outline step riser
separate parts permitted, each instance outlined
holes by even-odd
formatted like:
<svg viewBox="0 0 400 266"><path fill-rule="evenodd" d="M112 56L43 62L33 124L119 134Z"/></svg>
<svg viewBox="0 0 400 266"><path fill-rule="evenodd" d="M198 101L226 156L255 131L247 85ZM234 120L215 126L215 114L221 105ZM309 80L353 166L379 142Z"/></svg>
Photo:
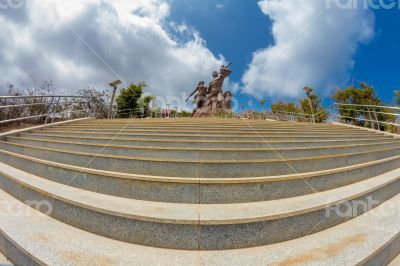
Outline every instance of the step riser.
<svg viewBox="0 0 400 266"><path fill-rule="evenodd" d="M106 124L98 122L99 123L78 123L70 124L70 126L89 126L93 127L106 126L124 126L128 125L131 126L133 125L143 127L191 127L196 126L206 128L220 127L225 128L232 128L230 127L239 128L246 128L249 124L255 127L266 128L276 127L291 128L299 127L320 128L330 128L328 129L337 128L343 128L340 126L329 124L309 124L272 123L273 122L265 123L248 123L241 121L238 123L209 123L211 122L203 123L187 123L189 122L181 123L166 123L165 121L154 123L140 123L136 121L131 123L127 122L123 123L114 123L111 121L107 121ZM350 129L352 128L342 127L345 129Z"/></svg>
<svg viewBox="0 0 400 266"><path fill-rule="evenodd" d="M49 133L48 134L61 136L67 134L73 136L97 137L110 139L117 138L131 138L152 139L173 140L177 141L182 140L198 140L196 141L205 140L215 140L222 141L226 140L233 141L277 141L300 140L338 140L349 139L374 138L379 137L380 139L385 137L375 134L371 135L362 135L364 136L356 135L318 135L314 134L310 135L303 135L289 136L280 134L274 135L259 135L255 134L247 136L237 137L239 136L212 136L214 135L206 136L195 136L163 135L153 134L149 135L137 134L128 134L124 133L118 134L102 134L101 132L97 133L83 132L75 132L53 131L47 131L43 134ZM386 137L388 139L394 139L391 137Z"/></svg>
<svg viewBox="0 0 400 266"><path fill-rule="evenodd" d="M392 266L398 266L398 263L389 264L393 261L391 260L395 259L400 253L400 234L398 234L387 246L383 247L381 251L374 256L369 258L367 261L363 262L364 264L362 265L367 266L385 265Z"/></svg>
<svg viewBox="0 0 400 266"><path fill-rule="evenodd" d="M171 124L163 122L164 123L155 123L151 124L141 123L111 123L107 122L100 124L76 124L78 123L62 126L57 126L57 128L67 127L89 127L93 128L114 127L124 128L125 127L150 128L159 128L176 129L174 128L183 129L191 128L208 129L247 129L251 128L260 129L304 129L327 130L358 130L350 127L337 126L333 125L329 125L301 124L291 124L285 123L281 124L271 123L263 123L259 124L249 123L223 124L201 123L194 124L192 123Z"/></svg>
<svg viewBox="0 0 400 266"><path fill-rule="evenodd" d="M121 148L106 146L90 146L66 143L56 143L32 140L28 140L16 138L7 138L9 142L29 145L46 148L92 153L97 153L100 151L104 154L120 155L127 156L136 156L160 158L198 159L203 160L241 160L264 159L274 159L279 158L274 150L266 151L217 151L213 150L209 151L193 150L188 151L153 149ZM321 156L348 153L356 153L379 149L400 147L400 143L387 143L383 144L353 147L345 147L326 149L300 150L283 150L278 151L281 156L285 158L301 158L313 156ZM271 148L269 145L265 144L264 148Z"/></svg>
<svg viewBox="0 0 400 266"><path fill-rule="evenodd" d="M138 120L132 122L130 121L119 122L107 121L106 122L106 125L113 126L120 126L133 125L151 127L188 127L192 126L209 127L247 127L249 124L256 127L301 127L324 128L340 128L342 127L337 125L331 124L322 124L300 123L270 122L254 123L252 122L248 123L245 121L237 121L237 123L211 123L211 121L194 123L190 122L170 123L165 121L160 121L152 123L142 123ZM78 126L104 126L105 123L100 122L95 123L74 123L69 125Z"/></svg>
<svg viewBox="0 0 400 266"><path fill-rule="evenodd" d="M103 145L107 144L114 145L124 145L150 147L181 147L204 148L265 148L268 144L259 139L259 141L252 143L240 143L218 142L191 142L169 141L154 141L132 140L127 139L123 140L117 138L111 141L110 139L100 139L80 138L77 136L68 135L62 136L42 135L20 134L21 137L42 140L50 140L72 142L82 142L90 144L94 144ZM293 142L271 143L272 146L276 148L286 148L299 147L303 148L310 147L329 146L348 145L367 144L371 144L371 141L376 144L390 141L387 137L383 139L355 140L347 141L336 141L332 142L328 141L312 142Z"/></svg>
<svg viewBox="0 0 400 266"><path fill-rule="evenodd" d="M14 265L35 266L39 266L44 265L39 263L38 263L36 259L33 257L27 254L23 251L14 243L9 240L6 235L5 235L0 231L0 252L7 256L8 259L13 262Z"/></svg>
<svg viewBox="0 0 400 266"><path fill-rule="evenodd" d="M310 133L333 133L337 134L342 133L355 134L366 133L356 129L326 129L304 128L255 128L251 127L237 128L209 128L195 127L179 128L157 127L145 127L131 126L127 127L123 126L98 126L94 127L88 126L89 127L66 126L62 127L60 126L53 128L57 130L74 131L78 130L91 131L99 131L103 130L110 131L118 131L122 130L127 131L150 132L173 132L204 133L213 132L211 133L226 134L231 134L238 133L236 134L254 133L254 130L260 133L266 133L270 132L273 133L286 132L293 133L297 132Z"/></svg>
<svg viewBox="0 0 400 266"><path fill-rule="evenodd" d="M240 136L265 135L278 136L283 134L291 136L314 136L312 135L326 136L380 136L380 134L373 133L365 131L351 132L331 131L321 132L317 131L315 132L303 130L291 131L258 131L250 130L246 132L244 131L239 132L231 131L206 131L202 132L196 131L171 131L149 130L120 129L82 129L78 128L76 129L58 129L55 131L61 131L66 133L71 132L94 133L108 133L113 134L126 133L140 135L149 135L153 134L162 135L175 135L179 136L183 135L198 136L213 136L211 135L220 136L233 136L242 137ZM47 129L36 131L37 132L53 132L53 130Z"/></svg>
<svg viewBox="0 0 400 266"><path fill-rule="evenodd" d="M400 159L362 168L334 174L327 174L319 177L273 182L247 183L237 184L199 184L159 182L139 180L125 179L114 177L97 175L83 172L76 170L71 170L43 164L20 158L7 155L0 152L0 161L27 172L56 182L95 192L111 195L142 200L160 202L216 204L237 203L254 202L272 200L299 196L307 194L314 193L310 186L319 192L347 185L380 175L386 172L397 169L400 163Z"/></svg>
<svg viewBox="0 0 400 266"><path fill-rule="evenodd" d="M324 209L295 216L276 220L260 222L239 224L215 225L166 224L120 217L91 210L59 200L20 185L8 178L0 178L0 185L2 189L21 201L39 201L46 200L52 205L53 210L50 216L63 222L90 232L118 240L142 245L165 248L192 250L215 250L254 247L276 243L306 236L311 232L315 233L329 228L349 220L350 218L335 212ZM365 210L360 207L362 203L367 204L369 197L381 203L396 195L400 189L400 180L387 185L380 189L358 198L354 201L341 205L347 210L348 204L355 204L359 206L357 215L361 215Z"/></svg>
<svg viewBox="0 0 400 266"><path fill-rule="evenodd" d="M226 178L249 177L291 174L295 173L285 161L255 163L210 163L184 162L152 161L146 161L134 159L113 158L103 157L93 157L96 155L68 154L56 151L50 151L27 147L21 147L6 143L1 143L0 148L9 151L29 156L57 162L96 169L127 173L161 176L184 177L211 178ZM364 154L351 155L344 157L317 159L308 160L290 161L290 165L299 173L309 172L330 169L397 156L400 149Z"/></svg>

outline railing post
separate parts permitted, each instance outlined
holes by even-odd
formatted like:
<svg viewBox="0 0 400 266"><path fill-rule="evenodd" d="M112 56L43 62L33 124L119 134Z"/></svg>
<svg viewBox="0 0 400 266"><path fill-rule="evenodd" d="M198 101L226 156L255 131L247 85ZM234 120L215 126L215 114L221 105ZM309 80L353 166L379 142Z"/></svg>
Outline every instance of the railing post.
<svg viewBox="0 0 400 266"><path fill-rule="evenodd" d="M380 130L380 125L379 120L376 113L376 108L375 106L374 111L375 120L377 124L377 129Z"/></svg>
<svg viewBox="0 0 400 266"><path fill-rule="evenodd" d="M370 111L369 107L367 107L367 111L370 121L372 127L375 131L375 124L371 115L371 111Z"/></svg>
<svg viewBox="0 0 400 266"><path fill-rule="evenodd" d="M50 114L51 111L50 111L52 107L54 101L54 97L51 97L51 101L49 107L47 109L46 113L47 113L45 121L45 125L47 125L48 118Z"/></svg>
<svg viewBox="0 0 400 266"><path fill-rule="evenodd" d="M59 106L61 99L61 97L59 97L57 101L57 104L55 106L54 110L53 110L52 123L54 123L55 118L57 110L57 109Z"/></svg>

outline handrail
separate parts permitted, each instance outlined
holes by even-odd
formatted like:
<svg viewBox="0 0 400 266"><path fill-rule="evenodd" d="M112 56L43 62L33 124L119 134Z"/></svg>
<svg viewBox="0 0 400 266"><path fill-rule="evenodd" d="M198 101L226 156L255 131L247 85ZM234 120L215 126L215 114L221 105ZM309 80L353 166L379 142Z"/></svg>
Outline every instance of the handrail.
<svg viewBox="0 0 400 266"><path fill-rule="evenodd" d="M393 123L381 121L372 120L363 118L357 118L344 116L336 115L336 117L343 118L354 119L359 121L363 121L375 123L385 124L387 125L400 126L400 124Z"/></svg>
<svg viewBox="0 0 400 266"><path fill-rule="evenodd" d="M369 105L355 104L348 104L340 103L336 103L333 105L342 106L348 106L363 107L380 108L387 109L391 109L400 111L400 107L386 106Z"/></svg>
<svg viewBox="0 0 400 266"><path fill-rule="evenodd" d="M0 96L0 100L3 99L20 99L37 98L89 98L91 97L83 96L79 96L61 95L22 95L20 96Z"/></svg>
<svg viewBox="0 0 400 266"><path fill-rule="evenodd" d="M337 113L334 114L338 122L352 123L361 127L370 127L377 130L389 130L393 133L399 132L400 124L400 108L392 106L365 105L361 104L355 104L335 103ZM345 112L350 112L350 116ZM361 109L366 108L363 110Z"/></svg>
<svg viewBox="0 0 400 266"><path fill-rule="evenodd" d="M32 103L30 104L24 104L14 105L0 106L0 109L14 108L19 107L36 106L47 105L49 105L52 103Z"/></svg>
<svg viewBox="0 0 400 266"><path fill-rule="evenodd" d="M289 114L293 114L308 117L306 116L310 117L312 116L312 115L304 113L287 112L285 111L275 111L273 110L270 112L275 113L280 113Z"/></svg>
<svg viewBox="0 0 400 266"><path fill-rule="evenodd" d="M364 110L350 109L338 108L338 110L348 111L359 112L371 113L382 114L387 115L400 116L400 114L394 113L380 112L378 111Z"/></svg>
<svg viewBox="0 0 400 266"><path fill-rule="evenodd" d="M0 121L0 124L5 124L13 122L23 121L33 119L44 117L48 116L48 114L44 114L40 115L32 116L17 118L13 119L5 120Z"/></svg>
<svg viewBox="0 0 400 266"><path fill-rule="evenodd" d="M0 96L0 124L19 122L26 120L43 119L45 120L35 121L35 123L40 122L48 123L48 121L54 122L55 118L68 119L72 117L77 113L82 112L86 117L96 113L96 111L91 104L92 97L88 96L60 95L21 95L19 96Z"/></svg>

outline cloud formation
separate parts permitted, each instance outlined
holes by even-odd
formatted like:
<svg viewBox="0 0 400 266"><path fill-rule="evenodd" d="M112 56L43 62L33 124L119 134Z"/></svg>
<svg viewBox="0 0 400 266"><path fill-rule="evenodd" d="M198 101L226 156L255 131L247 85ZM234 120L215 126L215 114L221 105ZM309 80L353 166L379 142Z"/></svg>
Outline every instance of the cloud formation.
<svg viewBox="0 0 400 266"><path fill-rule="evenodd" d="M325 1L317 0L292 0L288 1L276 0L261 0L259 5L264 14L268 16L273 21L272 32L274 39L274 44L266 48L254 52L252 61L243 76L242 81L245 86L245 93L259 97L263 96L293 98L298 97L302 92L302 87L309 86L314 87L324 94L329 94L332 84L345 81L348 73L352 68L354 63L352 59L356 52L359 45L367 42L374 36L374 17L371 11L363 9L348 10L340 9L333 4L328 10Z"/></svg>
<svg viewBox="0 0 400 266"><path fill-rule="evenodd" d="M32 0L18 8L10 7L0 9L0 23L2 27L0 38L0 65L2 72L0 79L0 92L9 83L32 76L39 80L52 80L63 89L63 93L72 93L86 86L93 86L99 88L107 88L108 82L120 78L127 82L147 81L149 92L159 96L171 96L178 95L182 92L190 92L195 86L198 80L209 80L212 71L217 69L224 61L223 56L215 56L206 46L205 42L198 33L187 25L168 22L170 4L165 0L96 0L74 1Z"/></svg>

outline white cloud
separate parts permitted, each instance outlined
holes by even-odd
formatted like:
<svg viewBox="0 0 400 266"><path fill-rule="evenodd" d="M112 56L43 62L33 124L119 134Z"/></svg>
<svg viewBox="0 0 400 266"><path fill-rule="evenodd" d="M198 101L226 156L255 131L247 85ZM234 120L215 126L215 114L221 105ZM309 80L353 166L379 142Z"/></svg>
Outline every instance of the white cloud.
<svg viewBox="0 0 400 266"><path fill-rule="evenodd" d="M52 80L63 88L65 93L70 93L87 86L93 86L100 89L107 88L107 83L117 78L113 73L114 70L125 81L146 81L150 92L159 96L179 95L183 92L190 93L200 79L209 80L212 71L217 69L224 61L222 56L215 56L206 46L205 42L198 33L185 24L168 24L169 6L167 0L97 0L77 1L32 0L30 7L17 10L0 10L0 21L3 30L0 39L0 67L2 71L0 78L0 89L8 83L27 78L31 75L40 80ZM75 33L86 42L113 71L106 66L76 37ZM185 38L174 36L173 31L177 31L180 35L184 34Z"/></svg>
<svg viewBox="0 0 400 266"><path fill-rule="evenodd" d="M217 9L222 9L226 6L222 3L217 3L216 6Z"/></svg>
<svg viewBox="0 0 400 266"><path fill-rule="evenodd" d="M371 11L362 9L356 10L346 10L334 8L327 10L323 0L292 0L288 1L274 0L264 0L259 2L260 9L273 21L272 33L275 43L273 45L255 52L251 63L243 76L242 81L247 88L245 92L258 97L262 96L283 97L291 98L299 96L304 86L316 87L323 94L329 94L331 84L346 80L348 71L353 67L353 59L359 44L368 42L374 34L374 18ZM320 15L314 23L311 22Z"/></svg>

